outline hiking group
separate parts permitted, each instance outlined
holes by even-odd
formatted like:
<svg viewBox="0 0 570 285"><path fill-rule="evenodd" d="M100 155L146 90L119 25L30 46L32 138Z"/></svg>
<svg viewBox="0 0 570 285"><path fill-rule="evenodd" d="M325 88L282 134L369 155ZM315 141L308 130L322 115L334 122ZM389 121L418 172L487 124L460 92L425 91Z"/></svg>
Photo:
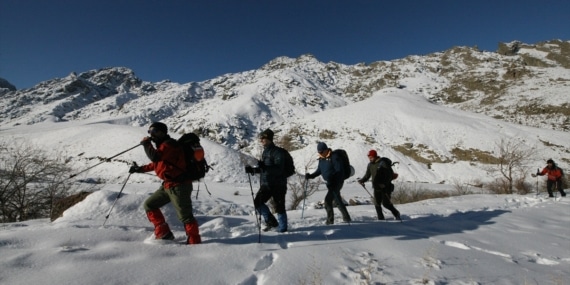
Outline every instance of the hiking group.
<svg viewBox="0 0 570 285"><path fill-rule="evenodd" d="M174 236L160 208L171 202L179 220L184 226L187 244L201 244L201 238L197 221L193 214L192 201L193 182L203 177L210 167L206 163L203 150L199 144L199 138L194 134L186 134L176 141L169 136L167 126L160 122L154 122L149 126L148 135L140 141L150 162L144 166L132 165L129 170L129 174L153 171L163 181L161 185L143 204L148 219L154 227L155 240L173 240ZM285 232L289 229L285 204L287 189L287 178L295 173L294 163L288 151L274 144L274 131L267 129L259 134L259 142L263 148L261 158L255 166L247 165L244 171L249 175L260 174L260 187L253 199L255 210L265 220L264 232L275 228L277 232ZM323 142L319 142L317 146L318 158L317 168L314 172L305 174L306 181L321 176L325 182L327 190L324 200L324 206L326 213L326 225L334 224L333 202L335 202L342 215L343 222L351 223L351 218L341 197L340 192L346 179L353 175L354 169L350 165L347 153L341 149L332 150ZM391 202L391 195L394 190L393 180L398 177L392 168L392 161L385 157L380 157L375 150L370 150L367 155L369 161L364 176L356 181L363 186L370 178L374 192L373 200L378 220L385 220L382 206L389 210L396 220L401 220L400 213ZM562 187L563 172L550 158L545 168L532 176L548 175L547 188L549 196L553 197L552 189L554 185L562 196L567 196ZM266 204L272 198L274 202L277 219Z"/></svg>
<svg viewBox="0 0 570 285"><path fill-rule="evenodd" d="M150 163L140 166L135 164L128 169L130 174L154 171L162 181L161 186L148 198L144 201L143 206L149 221L154 227L154 238L160 240L171 240L175 238L161 210L166 204L171 203L177 215L178 220L183 224L187 236L186 244L201 244L198 221L194 218L191 195L193 190L192 182L204 176L204 172L208 170L208 166L203 158L204 154L201 149L201 158L194 159L195 151L189 156L185 145L189 140L194 146L198 146L199 137L193 135L183 135L178 141L169 136L167 126L160 122L154 122L149 126L148 135L139 142L143 146ZM260 174L260 186L253 200L255 209L264 220L265 224L264 231L275 229L278 232L287 232L288 224L286 208L287 178L295 173L293 161L289 153L284 149L274 144L274 132L268 128L259 134L259 142L263 148L261 158L255 166L247 165L244 171L249 175ZM344 150L332 150L323 142L319 142L317 146L318 158L318 167L314 172L305 174L305 179L312 179L321 176L325 181L328 190L324 200L327 226L334 223L333 200L340 211L344 222L351 222L351 218L341 197L340 193L345 179L352 175L353 169ZM393 189L391 182L384 182L379 174L381 171L371 168L372 160L364 179L358 182L364 183L371 175L374 189L378 189L375 199L382 202L385 207L391 210L395 217L399 219L399 213L390 202L388 189ZM196 171L188 169L198 160L203 161L202 170L198 176L194 175ZM266 204L270 199L274 201L276 218ZM377 204L377 211L380 217L382 211Z"/></svg>

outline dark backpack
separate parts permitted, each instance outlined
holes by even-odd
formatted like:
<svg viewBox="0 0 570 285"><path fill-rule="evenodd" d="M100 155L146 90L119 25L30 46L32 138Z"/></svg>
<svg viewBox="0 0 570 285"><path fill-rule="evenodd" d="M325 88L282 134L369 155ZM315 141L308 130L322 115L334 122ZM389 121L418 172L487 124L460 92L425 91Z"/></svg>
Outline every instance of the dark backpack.
<svg viewBox="0 0 570 285"><path fill-rule="evenodd" d="M338 155L341 159L343 166L344 172L343 179L348 179L351 175L351 166L350 164L348 155L346 151L342 149L337 149L332 151L332 154Z"/></svg>
<svg viewBox="0 0 570 285"><path fill-rule="evenodd" d="M183 176L185 179L198 180L204 177L211 167L207 163L205 159L205 155L203 147L199 143L200 139L196 134L192 133L188 133L183 135L178 139L178 143L181 145L184 151L186 166L186 170Z"/></svg>
<svg viewBox="0 0 570 285"><path fill-rule="evenodd" d="M283 152L284 162L284 176L288 178L296 173L296 169L295 168L293 159L289 152L285 149L280 147L276 147Z"/></svg>
<svg viewBox="0 0 570 285"><path fill-rule="evenodd" d="M387 172L383 172L387 174L385 174L386 179L384 183L387 183L388 190L390 193L394 191L394 186L391 181L397 178L398 174L394 172L392 167L394 163L388 158L386 157L382 157L381 156L380 161L381 168L385 168ZM377 176L381 175L377 172ZM380 168L379 171L381 170Z"/></svg>

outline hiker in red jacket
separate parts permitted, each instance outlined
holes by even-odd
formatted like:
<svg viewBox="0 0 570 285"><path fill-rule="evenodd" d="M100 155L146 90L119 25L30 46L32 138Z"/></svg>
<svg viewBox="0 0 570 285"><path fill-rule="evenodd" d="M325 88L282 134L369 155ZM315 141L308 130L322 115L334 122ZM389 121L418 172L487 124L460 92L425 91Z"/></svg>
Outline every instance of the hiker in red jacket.
<svg viewBox="0 0 570 285"><path fill-rule="evenodd" d="M129 173L154 171L163 182L159 189L144 201L144 206L148 219L155 226L154 233L156 239L171 240L175 238L165 220L160 208L165 205L171 202L177 214L178 218L184 225L188 244L197 244L201 243L198 224L193 214L191 195L193 189L192 180L183 178L186 167L184 152L181 146L167 134L167 126L159 121L151 124L148 131L149 136L142 139L141 143L145 150L146 155L152 161L148 164L143 166L131 166ZM150 143L155 142L156 148Z"/></svg>
<svg viewBox="0 0 570 285"><path fill-rule="evenodd" d="M557 190L560 192L562 197L567 196L562 187L563 172L561 168L558 167L552 159L547 160L547 165L541 172L537 172L533 177L547 175L547 189L549 197L553 197L552 186L556 185Z"/></svg>

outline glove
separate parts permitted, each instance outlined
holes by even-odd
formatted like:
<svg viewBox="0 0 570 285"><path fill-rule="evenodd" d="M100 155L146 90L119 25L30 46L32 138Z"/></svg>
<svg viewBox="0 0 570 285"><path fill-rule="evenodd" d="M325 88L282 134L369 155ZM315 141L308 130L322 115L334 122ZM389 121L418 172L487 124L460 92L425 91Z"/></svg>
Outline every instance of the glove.
<svg viewBox="0 0 570 285"><path fill-rule="evenodd" d="M535 177L539 174L531 174L532 177Z"/></svg>
<svg viewBox="0 0 570 285"><path fill-rule="evenodd" d="M258 167L262 169L265 168L266 165L265 164L263 161L259 160L258 163Z"/></svg>
<svg viewBox="0 0 570 285"><path fill-rule="evenodd" d="M312 179L311 175L308 173L305 174L305 179L308 180L308 179Z"/></svg>
<svg viewBox="0 0 570 285"><path fill-rule="evenodd" d="M252 175L254 174L254 170L253 167L249 166L248 164L246 167L245 165L245 172L249 174L253 174Z"/></svg>
<svg viewBox="0 0 570 285"><path fill-rule="evenodd" d="M151 142L151 138L149 137L145 137L141 140L140 144L143 145L150 144Z"/></svg>
<svg viewBox="0 0 570 285"><path fill-rule="evenodd" d="M364 181L362 179L358 179L357 181L360 185L364 185Z"/></svg>
<svg viewBox="0 0 570 285"><path fill-rule="evenodd" d="M133 174L131 173L139 173L143 172L143 171L142 167L135 165L134 165L130 167L129 172L129 173Z"/></svg>

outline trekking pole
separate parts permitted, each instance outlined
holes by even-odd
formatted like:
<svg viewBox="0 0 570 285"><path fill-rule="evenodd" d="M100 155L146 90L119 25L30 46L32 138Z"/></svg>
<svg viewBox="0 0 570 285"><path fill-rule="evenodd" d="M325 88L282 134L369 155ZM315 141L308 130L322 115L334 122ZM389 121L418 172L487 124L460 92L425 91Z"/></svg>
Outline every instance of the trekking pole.
<svg viewBox="0 0 570 285"><path fill-rule="evenodd" d="M250 186L253 204L255 210L256 220L256 224L258 228L258 243L261 243L261 214L260 212L258 216L258 211L256 207L255 206L255 201L253 189L251 180L251 176L250 173L247 173Z"/></svg>
<svg viewBox="0 0 570 285"><path fill-rule="evenodd" d="M211 192L209 191L206 183L204 182L206 181L201 181L204 183L206 190L209 195L210 196L211 196ZM196 201L198 199L198 195L199 191L200 181L198 181L198 187L196 195L196 199L195 197Z"/></svg>
<svg viewBox="0 0 570 285"><path fill-rule="evenodd" d="M105 218L103 225L104 228L105 224L107 221L113 208L117 201L120 197L122 192L126 185L126 184L130 177L132 173L129 173L129 174L125 180L120 191L108 212ZM136 163L133 164L136 166Z"/></svg>
<svg viewBox="0 0 570 285"><path fill-rule="evenodd" d="M361 184L359 183L369 195L370 196L372 201L375 206L380 206L377 202L375 198L373 196L367 189L364 184ZM386 213L383 208L381 208L383 213Z"/></svg>
<svg viewBox="0 0 570 285"><path fill-rule="evenodd" d="M302 210L302 214L301 218L304 219L304 215L305 203L307 195L308 181L309 180L305 179L304 184L304 194L303 194L304 196Z"/></svg>
<svg viewBox="0 0 570 285"><path fill-rule="evenodd" d="M199 190L200 183L198 180L198 184L195 200L199 199L198 198Z"/></svg>
<svg viewBox="0 0 570 285"><path fill-rule="evenodd" d="M373 196L367 189L364 184L359 183L369 195L371 198L374 205L376 205L376 202Z"/></svg>
<svg viewBox="0 0 570 285"><path fill-rule="evenodd" d="M141 145L140 143L128 149L113 156L109 158L105 158L104 160L99 163L81 171L75 174L70 175L69 178L72 178L95 167L105 162L107 162L114 158L131 150Z"/></svg>
<svg viewBox="0 0 570 285"><path fill-rule="evenodd" d="M252 183L251 179L251 175L250 173L246 171L248 178L250 186L251 194L256 217L256 225L258 228L258 243L261 243L261 213L259 213L259 218L258 215L258 211L256 207L255 206L255 200ZM240 152L238 152L240 157L240 160L243 166L246 167L249 165L246 160L246 158L244 154Z"/></svg>
<svg viewBox="0 0 570 285"><path fill-rule="evenodd" d="M536 195L537 197L539 193L538 192L538 174L536 177ZM537 174L540 170L540 168L537 168L536 171Z"/></svg>
<svg viewBox="0 0 570 285"><path fill-rule="evenodd" d="M207 192L209 195L210 197L212 195L208 188L208 187L205 181L203 181L203 182L205 186L205 188Z"/></svg>

